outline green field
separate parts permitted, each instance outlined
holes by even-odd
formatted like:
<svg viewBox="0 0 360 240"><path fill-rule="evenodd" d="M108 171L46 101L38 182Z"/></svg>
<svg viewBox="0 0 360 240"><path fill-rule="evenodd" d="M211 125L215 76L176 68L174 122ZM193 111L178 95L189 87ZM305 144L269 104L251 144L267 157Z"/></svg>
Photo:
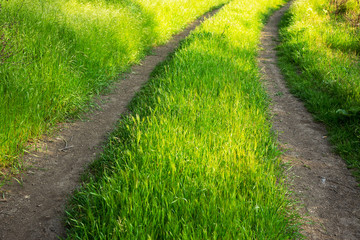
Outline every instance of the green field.
<svg viewBox="0 0 360 240"><path fill-rule="evenodd" d="M299 237L298 222L293 203L289 198L290 193L285 185L275 136L271 130L268 108L269 100L261 83L257 62L257 56L260 33L267 16L285 2L281 0L235 0L222 8L215 17L206 21L186 39L170 59L157 68L148 84L140 91L130 105L131 114L122 118L117 129L110 138L104 153L89 169L81 189L76 192L69 204L67 212L68 239L293 239Z"/></svg>
<svg viewBox="0 0 360 240"><path fill-rule="evenodd" d="M137 63L153 46L165 43L174 34L203 13L229 1L226 0L89 0L0 0L1 7L0 14L0 83L0 167L16 167L18 158L23 151L24 147L49 130L57 123L75 116L89 107L89 100L102 91L132 64Z"/></svg>
<svg viewBox="0 0 360 240"><path fill-rule="evenodd" d="M360 180L360 66L359 62L360 46L360 5L358 0L335 1L317 0L296 1L289 13L283 19L281 34L283 42L280 47L281 63L292 92L303 100L310 112L314 114L315 119L324 123L329 133L330 140L333 144L336 152L340 154L347 162L349 167L353 169L355 176Z"/></svg>

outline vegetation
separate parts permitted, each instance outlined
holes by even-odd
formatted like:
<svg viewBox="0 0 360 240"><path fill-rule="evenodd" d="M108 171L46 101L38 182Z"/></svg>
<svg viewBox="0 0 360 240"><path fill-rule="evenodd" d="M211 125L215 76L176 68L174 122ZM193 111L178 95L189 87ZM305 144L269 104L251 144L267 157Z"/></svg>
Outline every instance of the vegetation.
<svg viewBox="0 0 360 240"><path fill-rule="evenodd" d="M228 1L229 0L180 0L174 1L160 0L12 0L0 0L2 8L0 14L0 150L0 167L15 166L18 154L22 152L26 144L33 139L46 132L56 123L74 115L86 107L90 99L105 88L132 64L138 62L151 47L166 42L171 36L197 17L207 11Z"/></svg>
<svg viewBox="0 0 360 240"><path fill-rule="evenodd" d="M353 169L356 176L360 180L360 68L359 60L360 48L360 3L356 0L334 0L330 1L322 0L295 1L293 6L283 21L281 33L283 42L280 47L281 57L281 62L289 84L293 92L305 101L307 107L314 115L316 119L324 123L327 127L331 141L334 145L336 150L347 162L349 167Z"/></svg>
<svg viewBox="0 0 360 240"><path fill-rule="evenodd" d="M265 18L284 1L280 0L234 0L223 8L213 19L209 19L187 39L170 59L156 70L151 80L138 94L131 104L131 115L124 116L109 141L103 156L90 167L82 188L76 192L68 207L68 239L292 239L299 237L296 219L283 179L275 137L271 130L268 112L268 98L260 82L256 58L260 34Z"/></svg>

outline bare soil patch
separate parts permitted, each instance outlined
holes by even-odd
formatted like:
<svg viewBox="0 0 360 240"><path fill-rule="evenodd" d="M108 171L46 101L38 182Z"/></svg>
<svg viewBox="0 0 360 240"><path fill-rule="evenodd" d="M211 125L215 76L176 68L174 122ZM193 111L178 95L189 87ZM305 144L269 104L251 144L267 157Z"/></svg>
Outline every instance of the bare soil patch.
<svg viewBox="0 0 360 240"><path fill-rule="evenodd" d="M310 113L308 113L301 101L290 94L280 70L277 65L276 47L279 41L278 25L282 16L291 3L272 15L262 33L261 44L262 50L259 56L259 64L264 76L264 81L272 100L273 128L278 133L280 143L285 152L282 157L285 163L289 163L291 167L287 171L295 195L303 206L300 210L305 219L306 223L303 227L303 234L310 239L360 239L360 190L357 183L341 158L333 153L331 147L326 138L327 134L324 126L319 123L315 123Z"/></svg>
<svg viewBox="0 0 360 240"><path fill-rule="evenodd" d="M29 153L24 158L25 165L32 167L17 178L23 180L21 185L15 182L2 188L3 194L0 200L0 239L16 240L27 239L55 239L67 237L63 220L64 216L64 208L68 198L80 182L80 176L86 166L95 159L102 150L102 146L108 135L115 127L117 121L122 114L126 113L128 104L134 95L149 78L149 76L156 66L178 47L180 41L186 37L189 33L205 19L215 14L217 10L205 14L188 26L184 31L177 35L165 45L155 48L152 55L146 57L140 64L133 67L130 74L127 74L123 80L116 84L113 92L107 96L103 96L99 102L100 109L84 116L85 121L80 121L62 124L55 137L47 137L39 144L40 150Z"/></svg>

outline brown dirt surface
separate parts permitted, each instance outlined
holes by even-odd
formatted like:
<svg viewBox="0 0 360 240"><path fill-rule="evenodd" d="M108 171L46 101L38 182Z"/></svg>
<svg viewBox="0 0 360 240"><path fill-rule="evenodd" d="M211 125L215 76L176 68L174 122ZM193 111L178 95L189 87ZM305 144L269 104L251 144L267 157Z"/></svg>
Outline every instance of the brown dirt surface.
<svg viewBox="0 0 360 240"><path fill-rule="evenodd" d="M140 64L133 67L128 75L115 85L112 93L101 98L99 102L100 109L88 114L83 117L84 121L62 124L55 137L45 137L38 145L39 150L31 152L24 157L24 164L32 167L17 178L22 180L20 185L15 181L1 189L3 194L0 200L0 239L5 240L57 239L66 237L66 232L64 224L64 213L65 205L72 192L80 182L80 176L86 166L94 160L102 150L102 146L108 135L115 127L120 115L126 113L128 104L135 94L149 78L149 76L156 66L178 47L180 41L186 37L189 33L205 19L215 14L217 9L204 15L192 23L182 32L174 37L165 45L153 49L153 53L145 58Z"/></svg>
<svg viewBox="0 0 360 240"><path fill-rule="evenodd" d="M278 133L280 145L285 151L282 157L284 162L291 166L287 171L295 196L303 206L300 210L305 222L302 233L309 239L342 239L360 239L360 190L357 183L341 158L333 153L331 147L326 138L327 134L324 126L319 123L315 123L311 114L307 112L302 102L290 94L280 70L277 65L276 47L279 41L278 26L280 19L291 3L273 14L262 32L261 44L262 50L259 56L259 65L263 73L265 85L272 99L273 128Z"/></svg>

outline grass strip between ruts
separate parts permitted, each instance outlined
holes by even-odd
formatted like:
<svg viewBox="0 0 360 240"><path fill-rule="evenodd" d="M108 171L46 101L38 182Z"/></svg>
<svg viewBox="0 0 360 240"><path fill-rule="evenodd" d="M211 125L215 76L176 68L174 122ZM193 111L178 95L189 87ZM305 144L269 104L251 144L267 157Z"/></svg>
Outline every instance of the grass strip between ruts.
<svg viewBox="0 0 360 240"><path fill-rule="evenodd" d="M69 239L279 239L292 239L299 237L297 220L283 180L275 137L271 132L268 110L268 98L261 83L256 58L261 30L266 16L285 2L281 0L235 1L222 8L215 17L206 21L184 41L176 53L153 73L153 77L132 102L130 107L132 114L121 119L117 130L111 136L103 156L91 166L82 188L75 193L68 207L67 218Z"/></svg>

